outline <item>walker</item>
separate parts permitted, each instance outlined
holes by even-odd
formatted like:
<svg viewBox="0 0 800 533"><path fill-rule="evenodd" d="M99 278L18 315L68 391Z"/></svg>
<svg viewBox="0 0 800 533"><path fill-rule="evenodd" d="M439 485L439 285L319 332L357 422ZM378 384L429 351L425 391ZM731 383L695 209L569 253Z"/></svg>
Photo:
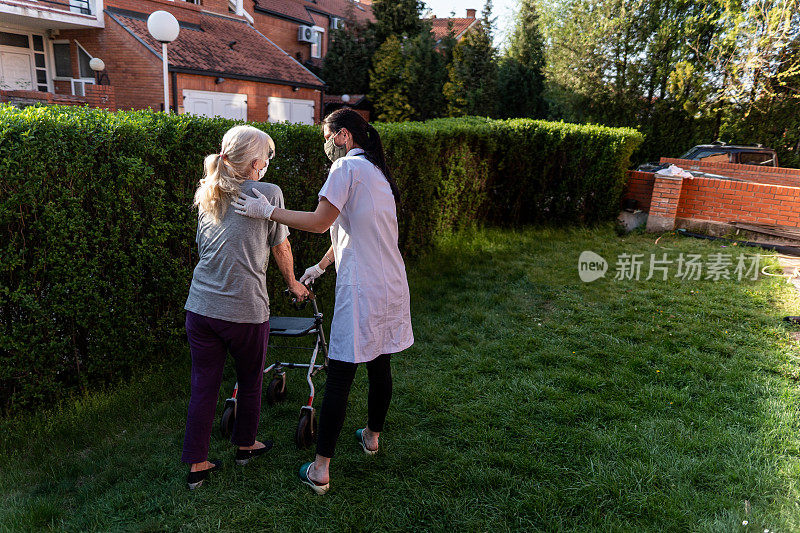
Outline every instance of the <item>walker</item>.
<svg viewBox="0 0 800 533"><path fill-rule="evenodd" d="M305 308L309 300L313 306L313 317L289 317L271 316L269 320L270 330L270 343L267 348L311 351L310 363L275 362L264 369L264 375L274 373L266 389L266 399L269 406L286 399L287 391L286 369L306 368L306 378L310 391L307 404L301 407L299 419L295 433L295 443L300 449L309 448L317 439L317 423L313 406L315 387L312 379L319 371L327 368L328 350L323 328L323 315L319 310L314 292L310 286L308 300L301 302L293 301L295 308L301 310ZM238 385L238 381L234 386L232 396L225 401L225 406L220 421L220 431L224 437L231 437L236 416ZM311 336L316 338L313 347L280 346L271 344L273 337L302 337ZM324 356L324 364L316 364L316 358L321 349ZM285 294L291 298L290 291L286 289Z"/></svg>

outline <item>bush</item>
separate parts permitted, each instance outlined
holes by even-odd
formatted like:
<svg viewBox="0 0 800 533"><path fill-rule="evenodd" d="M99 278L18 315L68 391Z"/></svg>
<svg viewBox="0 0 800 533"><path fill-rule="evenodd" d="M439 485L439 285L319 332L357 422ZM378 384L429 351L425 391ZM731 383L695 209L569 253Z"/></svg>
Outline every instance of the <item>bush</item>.
<svg viewBox="0 0 800 533"><path fill-rule="evenodd" d="M5 411L56 399L72 391L128 378L134 370L167 361L184 339L183 308L196 258L196 215L191 206L192 193L201 176L203 156L215 152L231 121L138 112L109 113L86 108L32 107L22 110L0 106L0 227L5 238L0 249L0 400ZM615 215L630 154L642 140L637 131L524 120L498 121L470 118L378 126L404 199L399 212L402 248L407 257L424 252L436 236L468 224L485 222L513 225L544 221L595 222ZM257 124L276 140L277 154L267 178L282 187L288 208L313 209L328 168L318 127L296 125ZM298 232L291 234L297 271L318 260L329 244L327 237ZM274 309L280 312L282 281L274 266L268 278ZM323 277L322 293L331 296L333 276Z"/></svg>

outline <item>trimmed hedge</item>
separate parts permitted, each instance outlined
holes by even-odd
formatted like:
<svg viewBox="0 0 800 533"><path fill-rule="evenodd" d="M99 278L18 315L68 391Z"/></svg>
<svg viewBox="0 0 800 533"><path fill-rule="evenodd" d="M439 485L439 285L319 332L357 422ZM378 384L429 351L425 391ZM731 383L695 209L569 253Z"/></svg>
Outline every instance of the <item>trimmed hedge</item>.
<svg viewBox="0 0 800 533"><path fill-rule="evenodd" d="M5 412L59 398L72 391L128 378L134 369L167 362L184 339L182 310L196 259L195 235L196 214L191 207L192 192L201 176L203 156L218 151L221 138L233 121L137 112L110 113L86 108L32 107L21 110L5 106L0 107L0 229L5 237L0 246L0 404ZM399 215L403 252L409 257L423 252L437 236L469 224L486 222L513 225L537 222L591 223L615 215L630 155L643 138L634 130L525 120L495 121L472 118L378 126L404 200ZM257 123L277 141L277 156L266 175L283 189L288 208L313 209L328 168L319 127ZM291 237L297 272L318 259L330 243L326 236L294 232ZM281 310L281 279L273 266L268 280L275 310ZM334 276L324 276L322 294L330 295Z"/></svg>

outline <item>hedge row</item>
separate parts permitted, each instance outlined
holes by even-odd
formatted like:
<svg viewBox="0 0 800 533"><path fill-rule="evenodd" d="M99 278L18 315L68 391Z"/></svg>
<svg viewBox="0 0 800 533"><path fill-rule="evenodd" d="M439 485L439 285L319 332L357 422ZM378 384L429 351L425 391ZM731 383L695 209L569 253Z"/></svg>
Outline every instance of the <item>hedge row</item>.
<svg viewBox="0 0 800 533"><path fill-rule="evenodd" d="M0 230L5 238L0 245L0 404L5 412L55 399L74 390L125 379L133 370L169 360L184 339L182 310L196 257L194 241L196 215L190 203L206 154L216 152L230 121L139 112L110 113L83 108L32 107L22 110L0 106ZM615 214L630 156L642 138L633 130L520 120L449 119L430 122L379 125L404 200L399 213L403 251L408 257L424 251L437 235L477 221L514 225L543 221L574 223L601 221ZM266 177L282 187L288 207L312 209L328 168L319 127L257 123L277 141L277 155ZM298 272L318 259L329 243L327 237L296 232L291 237ZM268 282L278 309L282 284L274 267Z"/></svg>

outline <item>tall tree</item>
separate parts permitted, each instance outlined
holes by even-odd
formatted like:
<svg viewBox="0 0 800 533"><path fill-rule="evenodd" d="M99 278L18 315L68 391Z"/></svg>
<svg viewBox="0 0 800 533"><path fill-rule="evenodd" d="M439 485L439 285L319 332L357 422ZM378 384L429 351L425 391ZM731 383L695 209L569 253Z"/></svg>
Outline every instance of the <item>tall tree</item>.
<svg viewBox="0 0 800 533"><path fill-rule="evenodd" d="M427 120L445 115L446 110L446 103L443 93L443 88L447 78L446 58L443 54L436 51L436 45L431 31L424 31L412 39L408 39L403 45L405 62L404 80L407 94L414 111L413 120Z"/></svg>
<svg viewBox="0 0 800 533"><path fill-rule="evenodd" d="M411 37L418 35L423 29L422 13L426 4L421 0L375 0L372 4L372 10L376 19L375 26L376 38L379 45L393 35L400 37L404 35Z"/></svg>
<svg viewBox="0 0 800 533"><path fill-rule="evenodd" d="M375 55L374 66L371 72L371 89L370 96L374 104L380 121L425 120L443 115L445 104L442 90L446 75L443 56L435 50L435 45L431 32L423 32L412 38L401 39L396 36L391 36L379 48Z"/></svg>
<svg viewBox="0 0 800 533"><path fill-rule="evenodd" d="M320 75L327 85L329 94L366 94L369 87L369 72L376 47L374 27L370 24L360 24L355 14L355 8L353 2L348 2L344 18L344 27L331 31L329 49L324 59Z"/></svg>
<svg viewBox="0 0 800 533"><path fill-rule="evenodd" d="M544 66L544 43L539 24L539 14L534 0L519 0L516 25L510 37L509 45L505 55L499 63L498 76L498 117L541 117L545 116L544 87L544 76L542 71Z"/></svg>
<svg viewBox="0 0 800 533"><path fill-rule="evenodd" d="M492 43L492 0L487 0L482 13L481 19L454 49L452 62L449 68L448 82L444 85L444 93L448 103L448 111L451 116L475 115L484 116L495 116L497 89L497 53Z"/></svg>
<svg viewBox="0 0 800 533"><path fill-rule="evenodd" d="M768 90L768 82L781 62L781 51L800 27L797 0L551 0L541 3L544 33L548 44L546 74L551 109L567 120L600 122L610 125L638 126L647 136L639 154L643 158L677 154L693 144L710 141L718 135L728 109L759 100Z"/></svg>
<svg viewBox="0 0 800 533"><path fill-rule="evenodd" d="M365 25L354 24L345 24L345 29L336 29L331 32L331 40L329 49L324 59L321 72L321 76L328 86L328 92L332 94L366 94L369 87L369 72L376 47L373 32Z"/></svg>
<svg viewBox="0 0 800 533"><path fill-rule="evenodd" d="M401 39L393 35L388 37L384 43L380 45L375 54L373 68L370 74L370 90L369 95L374 104L378 120L386 122L397 122L411 120L414 114L404 87L405 58L403 54Z"/></svg>

